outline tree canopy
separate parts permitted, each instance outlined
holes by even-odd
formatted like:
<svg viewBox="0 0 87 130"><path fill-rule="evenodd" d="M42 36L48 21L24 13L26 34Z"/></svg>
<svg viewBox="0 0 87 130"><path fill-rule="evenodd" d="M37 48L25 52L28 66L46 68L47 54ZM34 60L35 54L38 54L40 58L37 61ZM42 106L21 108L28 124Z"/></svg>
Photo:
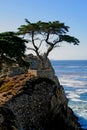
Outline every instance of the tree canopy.
<svg viewBox="0 0 87 130"><path fill-rule="evenodd" d="M41 45L42 47L44 43L45 44L47 48L46 52L45 53L46 58L47 58L49 54L55 47L59 47L63 41L64 42L73 43L73 45L77 45L79 44L79 40L73 36L67 35L67 32L69 32L69 27L65 25L65 24L58 21L49 22L45 22L39 21L35 23L32 23L30 22L26 19L25 19L26 23L26 25L21 25L18 29L18 33L19 35L28 36L28 42L32 44L33 45L32 47L28 47L28 49L35 51L35 52L40 59L41 59L41 55L40 51Z"/></svg>
<svg viewBox="0 0 87 130"><path fill-rule="evenodd" d="M23 57L26 49L26 45L25 44L27 41L22 38L17 36L14 32L2 32L4 33L0 33L0 59L3 59L3 57L14 58L16 60L21 59L22 55Z"/></svg>
<svg viewBox="0 0 87 130"><path fill-rule="evenodd" d="M69 27L65 25L65 24L58 21L49 22L45 22L39 21L35 23L32 23L25 19L26 23L25 25L21 25L18 29L18 32L6 32L0 33L0 59L3 59L3 57L7 57L12 58L21 63L23 57L26 50L26 48L34 51L37 55L41 62L43 62L43 56L41 55L43 51L43 54L45 57L46 60L48 56L51 51L56 47L62 46L60 45L65 42L70 43L74 44L72 45L77 45L79 44L79 40L73 36L67 35L67 34L69 31ZM25 43L28 43L32 43L27 47ZM44 45L47 48L45 49L44 50ZM19 37L19 36L23 36L24 37ZM28 40L25 40L26 39Z"/></svg>

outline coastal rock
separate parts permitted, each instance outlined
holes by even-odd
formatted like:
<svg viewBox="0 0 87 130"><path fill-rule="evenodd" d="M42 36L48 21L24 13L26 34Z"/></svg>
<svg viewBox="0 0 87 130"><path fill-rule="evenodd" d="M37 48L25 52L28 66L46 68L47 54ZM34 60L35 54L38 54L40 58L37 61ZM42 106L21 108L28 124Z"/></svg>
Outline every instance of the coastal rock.
<svg viewBox="0 0 87 130"><path fill-rule="evenodd" d="M8 76L11 77L18 75L20 75L26 73L25 70L21 67L15 67L11 68L11 71Z"/></svg>
<svg viewBox="0 0 87 130"><path fill-rule="evenodd" d="M15 118L14 114L13 113L10 109L4 107L0 107L0 130L18 130L16 124L17 124Z"/></svg>
<svg viewBox="0 0 87 130"><path fill-rule="evenodd" d="M18 128L18 130L56 130L60 129L71 130L81 130L80 125L77 118L74 114L72 110L68 107L68 101L65 95L63 87L60 85L58 85L53 81L49 79L45 78L34 78L28 81L27 81L23 88L20 89L19 92L4 104L3 107L7 108L7 110L11 111L16 123L15 128ZM1 120L0 124L2 124L4 118L2 113L0 121ZM9 117L7 121L11 119Z"/></svg>
<svg viewBox="0 0 87 130"><path fill-rule="evenodd" d="M43 56L43 61L45 69L43 71L41 68L38 58L32 55L29 55L26 60L28 62L29 60L30 66L29 71L23 71L15 62L13 65L9 65L4 63L2 68L0 72L1 76L0 77L0 130L59 130L57 129L64 130L81 130L81 127L79 123L78 124L78 119L74 114L71 108L68 107L68 100L66 97L63 87L59 82L57 76L55 76L55 72L48 58L46 62L44 57ZM14 68L13 71L12 70L11 72L12 68ZM8 75L11 74L10 76Z"/></svg>

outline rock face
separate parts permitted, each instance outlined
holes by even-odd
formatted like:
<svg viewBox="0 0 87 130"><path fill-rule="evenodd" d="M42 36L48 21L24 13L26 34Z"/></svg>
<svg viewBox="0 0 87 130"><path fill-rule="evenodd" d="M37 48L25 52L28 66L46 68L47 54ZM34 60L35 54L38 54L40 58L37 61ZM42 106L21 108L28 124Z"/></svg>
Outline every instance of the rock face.
<svg viewBox="0 0 87 130"><path fill-rule="evenodd" d="M51 65L51 64L48 58L46 62L44 57L43 56L43 61L45 69L46 70L42 70L38 58L32 55L29 55L26 59L27 63L29 60L30 65L29 71L25 71L21 68L15 63L12 65L6 64L4 63L2 68L0 71L0 130L81 130L80 124L78 123L78 119L74 114L72 110L68 107L68 101L65 95L64 89L63 88L60 84L57 77L55 76L55 72ZM34 69L32 70L30 72L30 69Z"/></svg>
<svg viewBox="0 0 87 130"><path fill-rule="evenodd" d="M49 79L45 78L34 78L31 80L27 81L23 88L20 89L18 93L9 100L1 107L0 108L0 125L1 129L0 130L9 130L10 127L10 130L59 130L57 129L64 130L81 130L80 125L77 118L74 114L72 110L68 107L68 101L65 95L63 87L60 85L58 85L53 81ZM6 126L6 129L3 128ZM3 126L3 123L4 124L6 125ZM7 114L5 114L6 112ZM8 118L7 117L8 114ZM7 124L8 122L8 126ZM11 121L13 122L10 122Z"/></svg>
<svg viewBox="0 0 87 130"><path fill-rule="evenodd" d="M4 107L0 107L0 130L16 130L16 126L17 128L15 121L15 117L12 112L12 111Z"/></svg>

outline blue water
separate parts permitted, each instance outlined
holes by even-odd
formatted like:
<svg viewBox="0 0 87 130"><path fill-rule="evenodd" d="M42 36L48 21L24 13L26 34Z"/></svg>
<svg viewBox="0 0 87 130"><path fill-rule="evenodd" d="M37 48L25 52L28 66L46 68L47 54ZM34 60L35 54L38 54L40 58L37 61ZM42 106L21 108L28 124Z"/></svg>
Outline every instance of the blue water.
<svg viewBox="0 0 87 130"><path fill-rule="evenodd" d="M66 97L67 97L69 101L68 105L71 107L75 114L79 117L79 121L82 127L82 128L87 129L87 60L59 60L55 61L51 61L56 74L57 75L61 85L63 85L63 86L65 90Z"/></svg>

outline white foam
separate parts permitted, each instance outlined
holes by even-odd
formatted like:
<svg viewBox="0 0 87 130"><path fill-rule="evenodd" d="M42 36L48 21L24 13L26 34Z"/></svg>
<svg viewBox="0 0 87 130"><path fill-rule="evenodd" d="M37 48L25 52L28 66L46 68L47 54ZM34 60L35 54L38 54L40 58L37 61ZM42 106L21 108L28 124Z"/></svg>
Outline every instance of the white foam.
<svg viewBox="0 0 87 130"><path fill-rule="evenodd" d="M70 100L77 102L82 102L87 103L87 101L85 101L78 99L74 98Z"/></svg>
<svg viewBox="0 0 87 130"><path fill-rule="evenodd" d="M65 90L66 95L69 100L69 105L73 110L77 115L78 113L79 121L81 124L83 128L87 129L87 99L86 101L87 97L86 95L87 91L87 65L82 66L81 67L79 63L77 66L73 66L73 64L70 65L72 66L63 66L58 67L57 74L58 74L58 78L60 82L60 84L62 84Z"/></svg>
<svg viewBox="0 0 87 130"><path fill-rule="evenodd" d="M76 80L72 78L61 78L63 77L59 78L60 83L65 86L66 84L67 88L69 85L69 87L80 88L87 86L87 81Z"/></svg>
<svg viewBox="0 0 87 130"><path fill-rule="evenodd" d="M69 92L71 93L68 93L67 97L72 98L79 98L81 97L77 94L73 92Z"/></svg>
<svg viewBox="0 0 87 130"><path fill-rule="evenodd" d="M80 94L85 93L87 92L87 88L82 89L84 88L80 89L77 89L76 92Z"/></svg>

